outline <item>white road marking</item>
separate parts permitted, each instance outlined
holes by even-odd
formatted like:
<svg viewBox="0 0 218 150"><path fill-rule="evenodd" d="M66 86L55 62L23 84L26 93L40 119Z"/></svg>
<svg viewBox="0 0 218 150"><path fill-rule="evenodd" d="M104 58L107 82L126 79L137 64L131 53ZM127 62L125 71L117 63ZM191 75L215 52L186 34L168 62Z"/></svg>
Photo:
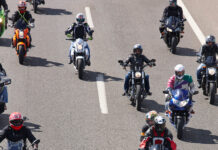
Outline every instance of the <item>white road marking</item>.
<svg viewBox="0 0 218 150"><path fill-rule="evenodd" d="M93 29L94 28L94 24L93 23L91 14L90 7L85 7L85 9L87 21L91 29L92 28Z"/></svg>
<svg viewBox="0 0 218 150"><path fill-rule="evenodd" d="M180 5L183 9L184 16L185 16L191 27L198 38L200 42L202 45L205 44L205 37L203 33L193 18L188 10L184 4L182 0L178 0L178 5Z"/></svg>
<svg viewBox="0 0 218 150"><path fill-rule="evenodd" d="M98 74L97 78L96 76L97 87L98 91L99 101L101 112L103 114L108 114L108 110L106 96L105 87L104 80L104 76L102 74Z"/></svg>

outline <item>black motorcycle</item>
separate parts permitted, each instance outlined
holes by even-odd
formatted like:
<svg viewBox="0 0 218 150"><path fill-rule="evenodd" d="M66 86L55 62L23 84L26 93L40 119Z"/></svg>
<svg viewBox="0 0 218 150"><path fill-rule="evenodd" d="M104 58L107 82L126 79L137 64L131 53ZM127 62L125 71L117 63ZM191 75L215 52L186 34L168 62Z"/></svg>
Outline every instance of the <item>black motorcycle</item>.
<svg viewBox="0 0 218 150"><path fill-rule="evenodd" d="M176 48L180 41L180 38L184 37L181 34L182 29L181 28L183 24L186 20L187 19L180 20L179 18L172 16L170 16L170 17L165 20L166 21L160 20L161 23L163 23L165 28L164 31L163 39L168 47L169 48L170 48L171 53L175 54L176 52Z"/></svg>
<svg viewBox="0 0 218 150"><path fill-rule="evenodd" d="M202 63L206 65L203 66L203 71L201 72L202 78L202 82L201 84L204 95L208 95L210 100L210 104L214 104L215 100L215 96L217 92L217 85L218 81L217 76L217 69L218 67L216 62L213 57L214 56L208 56L206 59L204 58L203 57L197 60L198 63Z"/></svg>
<svg viewBox="0 0 218 150"><path fill-rule="evenodd" d="M144 99L145 99L147 95L145 89L145 73L143 69L148 66L148 64L142 66L138 63L136 61L136 63L133 70L131 70L131 77L129 81L129 89L127 93L127 95L134 106L136 105L136 108L139 112L141 109L141 104L143 100ZM122 60L118 60L118 63L126 69L124 65L124 61ZM155 66L155 59L152 59L149 65L153 66ZM131 67L131 65L127 65L130 67Z"/></svg>

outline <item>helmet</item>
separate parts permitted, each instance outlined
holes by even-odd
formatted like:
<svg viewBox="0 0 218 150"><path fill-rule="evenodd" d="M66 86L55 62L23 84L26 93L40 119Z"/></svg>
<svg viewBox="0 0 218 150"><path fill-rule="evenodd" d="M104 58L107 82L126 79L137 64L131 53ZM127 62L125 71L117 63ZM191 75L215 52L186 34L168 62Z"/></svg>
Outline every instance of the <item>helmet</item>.
<svg viewBox="0 0 218 150"><path fill-rule="evenodd" d="M154 118L158 115L156 111L152 110L153 111L148 111L150 112L146 113L146 118L145 119L147 124L152 125L154 124Z"/></svg>
<svg viewBox="0 0 218 150"><path fill-rule="evenodd" d="M157 118L156 116L154 120L155 124L154 126L156 131L159 132L163 132L165 128L166 124L166 120L161 116L157 116Z"/></svg>
<svg viewBox="0 0 218 150"><path fill-rule="evenodd" d="M184 76L185 71L185 67L181 64L179 64L175 66L175 74L177 79L181 80Z"/></svg>
<svg viewBox="0 0 218 150"><path fill-rule="evenodd" d="M135 44L133 48L133 53L135 53L141 55L143 50L141 45L139 44Z"/></svg>
<svg viewBox="0 0 218 150"><path fill-rule="evenodd" d="M177 0L169 0L170 6L176 6L177 4Z"/></svg>
<svg viewBox="0 0 218 150"><path fill-rule="evenodd" d="M22 128L23 124L23 118L21 114L22 113L16 112L14 112L10 114L9 119L9 123L12 129L13 128L15 130L20 130Z"/></svg>
<svg viewBox="0 0 218 150"><path fill-rule="evenodd" d="M26 2L22 0L20 0L18 4L18 9L20 13L25 13L26 9Z"/></svg>
<svg viewBox="0 0 218 150"><path fill-rule="evenodd" d="M206 44L209 44L210 45L215 44L215 37L212 35L210 35L206 37ZM210 44L210 43L211 43L212 44Z"/></svg>
<svg viewBox="0 0 218 150"><path fill-rule="evenodd" d="M76 21L79 23L83 23L85 21L85 17L82 13L78 13L76 16Z"/></svg>

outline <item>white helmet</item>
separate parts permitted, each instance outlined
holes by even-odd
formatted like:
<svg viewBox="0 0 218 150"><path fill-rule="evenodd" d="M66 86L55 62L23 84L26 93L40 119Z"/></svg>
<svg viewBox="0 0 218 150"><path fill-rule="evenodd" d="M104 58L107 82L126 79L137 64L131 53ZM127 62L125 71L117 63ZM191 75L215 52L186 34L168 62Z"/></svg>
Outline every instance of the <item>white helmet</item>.
<svg viewBox="0 0 218 150"><path fill-rule="evenodd" d="M177 79L181 80L184 76L185 71L185 67L181 64L179 64L175 66L175 74Z"/></svg>
<svg viewBox="0 0 218 150"><path fill-rule="evenodd" d="M85 17L83 13L78 13L76 16L76 21L79 23L83 23L85 21Z"/></svg>
<svg viewBox="0 0 218 150"><path fill-rule="evenodd" d="M163 132L165 128L166 124L166 120L161 116L157 116L157 118L156 116L154 120L155 122L155 130L159 132Z"/></svg>

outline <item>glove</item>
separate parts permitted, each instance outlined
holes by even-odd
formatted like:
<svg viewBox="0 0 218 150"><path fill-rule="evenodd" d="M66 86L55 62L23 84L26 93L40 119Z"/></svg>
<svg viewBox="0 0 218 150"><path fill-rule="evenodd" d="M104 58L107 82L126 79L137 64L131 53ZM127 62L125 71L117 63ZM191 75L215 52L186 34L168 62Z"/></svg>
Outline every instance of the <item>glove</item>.
<svg viewBox="0 0 218 150"><path fill-rule="evenodd" d="M93 40L93 37L91 36L90 35L89 40Z"/></svg>

